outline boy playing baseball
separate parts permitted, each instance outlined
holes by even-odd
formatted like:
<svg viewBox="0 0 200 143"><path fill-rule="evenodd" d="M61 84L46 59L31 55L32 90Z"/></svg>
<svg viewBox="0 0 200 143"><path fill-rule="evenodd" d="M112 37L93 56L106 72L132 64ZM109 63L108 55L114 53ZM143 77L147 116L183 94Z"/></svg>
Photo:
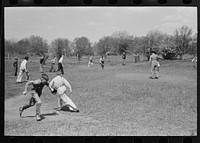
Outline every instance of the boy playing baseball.
<svg viewBox="0 0 200 143"><path fill-rule="evenodd" d="M51 60L51 67L49 72L52 72L52 69L55 73L55 68L54 67L56 59L56 56L55 58Z"/></svg>
<svg viewBox="0 0 200 143"><path fill-rule="evenodd" d="M103 55L100 59L100 63L103 70L104 68L104 59Z"/></svg>
<svg viewBox="0 0 200 143"><path fill-rule="evenodd" d="M41 101L40 97L42 93L42 90L45 85L48 86L48 82L49 78L47 74L42 74L40 79L32 81L28 81L25 86L25 89L23 93L25 96L27 92L27 89L31 84L33 88L31 89L30 94L32 95L30 99L28 104L24 105L24 106L19 108L20 113L20 117L22 116L22 112L26 109L27 109L35 105L36 103L36 120L39 121L42 119L40 115L41 107Z"/></svg>
<svg viewBox="0 0 200 143"><path fill-rule="evenodd" d="M158 68L159 64L158 66L159 62L158 64L158 59L163 59L154 53L157 53L154 51L152 51L152 55L150 57L149 63L151 67L151 69L152 77L150 78L155 79L153 78L158 79L159 74L158 70L159 66Z"/></svg>
<svg viewBox="0 0 200 143"><path fill-rule="evenodd" d="M126 54L127 53L123 52L122 57L123 60L122 65L126 65Z"/></svg>
<svg viewBox="0 0 200 143"><path fill-rule="evenodd" d="M197 65L197 56L194 56L192 60L193 66L194 70Z"/></svg>
<svg viewBox="0 0 200 143"><path fill-rule="evenodd" d="M20 66L20 71L16 81L18 83L22 82L23 73L25 72L26 74L26 81L30 80L29 79L29 74L27 68L27 63L29 59L29 58L27 55L22 62Z"/></svg>
<svg viewBox="0 0 200 143"><path fill-rule="evenodd" d="M14 76L17 76L18 66L18 58L15 58L15 60L13 64L14 70Z"/></svg>
<svg viewBox="0 0 200 143"><path fill-rule="evenodd" d="M93 67L93 56L92 54L89 58L88 67Z"/></svg>
<svg viewBox="0 0 200 143"><path fill-rule="evenodd" d="M56 71L61 71L62 75L64 75L63 64L64 55L60 55L60 57L58 63L58 70Z"/></svg>
<svg viewBox="0 0 200 143"><path fill-rule="evenodd" d="M73 102L66 94L67 86L70 90L70 93L72 93L72 89L70 84L69 83L65 78L61 76L61 73L58 73L58 75L50 81L49 86L49 87L51 90L53 94L57 94L58 98L58 104L59 110L61 110L63 106L62 104L64 102L61 101L64 101L65 104L69 107L70 111L77 112L79 112L78 108L76 106Z"/></svg>

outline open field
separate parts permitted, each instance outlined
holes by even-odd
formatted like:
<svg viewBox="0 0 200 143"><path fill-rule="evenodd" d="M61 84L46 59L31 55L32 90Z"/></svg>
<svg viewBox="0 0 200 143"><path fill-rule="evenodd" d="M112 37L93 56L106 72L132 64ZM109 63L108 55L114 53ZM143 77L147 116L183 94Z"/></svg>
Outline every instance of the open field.
<svg viewBox="0 0 200 143"><path fill-rule="evenodd" d="M121 66L121 56L108 56L105 62L105 68L103 71L99 64L99 58L94 59L94 68L87 68L87 58L83 59L79 65L75 57L68 58L64 60L64 69L65 73L64 77L66 77L72 86L73 93L68 95L80 109L80 113L74 113L65 111L61 111L59 115L54 114L54 110L57 106L57 97L51 94L48 88L44 86L43 95L41 96L42 104L42 113L45 118L41 121L37 122L34 117L35 113L35 106L28 109L23 112L23 118L19 118L19 107L26 103L30 95L22 95L25 83L19 84L15 83L16 77L13 76L12 61L5 60L5 107L4 134L14 136L44 136L92 136L170 136L184 136L197 135L197 70L192 68L191 59L168 61L160 61L161 66L160 71L162 76L157 79L150 79L150 68L147 61L143 61L139 63L134 63L130 56L126 66ZM30 60L28 64L31 79L37 79L40 77L38 60ZM48 61L44 68L47 72L50 68L50 64ZM51 80L57 73L47 73Z"/></svg>

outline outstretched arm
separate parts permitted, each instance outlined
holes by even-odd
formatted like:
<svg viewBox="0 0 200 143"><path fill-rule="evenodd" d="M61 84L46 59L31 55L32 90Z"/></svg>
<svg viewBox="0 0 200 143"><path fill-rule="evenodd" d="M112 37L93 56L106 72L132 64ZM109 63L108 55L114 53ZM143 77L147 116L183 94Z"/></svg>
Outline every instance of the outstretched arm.
<svg viewBox="0 0 200 143"><path fill-rule="evenodd" d="M25 89L23 93L25 95L26 95L28 87L30 86L28 85L39 84L41 83L41 80L35 80L33 81L28 81L25 85Z"/></svg>

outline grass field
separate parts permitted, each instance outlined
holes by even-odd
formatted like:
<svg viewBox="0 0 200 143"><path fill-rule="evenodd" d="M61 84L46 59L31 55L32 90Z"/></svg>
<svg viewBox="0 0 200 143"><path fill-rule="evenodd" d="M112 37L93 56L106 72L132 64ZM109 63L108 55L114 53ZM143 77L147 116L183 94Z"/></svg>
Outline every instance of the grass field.
<svg viewBox="0 0 200 143"><path fill-rule="evenodd" d="M66 77L72 86L73 93L68 95L80 109L80 113L73 113L65 111L61 111L59 115L52 114L57 106L57 97L51 94L48 88L44 86L43 95L41 96L42 104L42 113L45 119L39 122L34 119L35 111L35 106L28 109L23 113L23 118L19 118L19 107L26 103L30 95L24 96L23 94L25 82L20 84L15 83L16 77L13 76L12 61L5 60L5 120L4 135L24 136L28 135L63 136L100 136L141 136L188 136L197 134L197 70L192 68L191 59L168 61L160 61L161 66L160 71L161 73L159 79L150 79L150 68L147 61L143 61L139 63L135 63L131 57L128 57L126 66L121 66L121 56L109 56L105 61L105 68L103 71L99 64L99 57L94 59L94 68L87 68L87 58L83 58L80 64L75 57L68 58L64 60L64 69L65 73L64 77ZM38 60L30 60L28 64L28 69L32 79L37 79L40 77ZM48 61L44 68L45 71L49 71L50 63ZM57 73L47 73L51 80Z"/></svg>

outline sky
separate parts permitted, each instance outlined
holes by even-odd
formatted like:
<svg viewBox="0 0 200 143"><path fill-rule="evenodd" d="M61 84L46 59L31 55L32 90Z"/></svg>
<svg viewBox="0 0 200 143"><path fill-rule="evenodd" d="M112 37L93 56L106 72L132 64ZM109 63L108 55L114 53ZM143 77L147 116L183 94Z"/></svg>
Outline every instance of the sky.
<svg viewBox="0 0 200 143"><path fill-rule="evenodd" d="M128 35L139 36L144 36L151 30L156 30L156 29L168 34L173 34L175 30L183 25L187 25L188 27L192 28L194 34L197 32L197 7L6 7L4 12L4 27L5 39L11 39L18 40L34 35L40 36L47 40L49 44L50 43L57 38L68 38L71 42L75 38L84 36L88 38L91 42L98 42L101 38L105 36L109 36L113 33L117 31L127 31Z"/></svg>

